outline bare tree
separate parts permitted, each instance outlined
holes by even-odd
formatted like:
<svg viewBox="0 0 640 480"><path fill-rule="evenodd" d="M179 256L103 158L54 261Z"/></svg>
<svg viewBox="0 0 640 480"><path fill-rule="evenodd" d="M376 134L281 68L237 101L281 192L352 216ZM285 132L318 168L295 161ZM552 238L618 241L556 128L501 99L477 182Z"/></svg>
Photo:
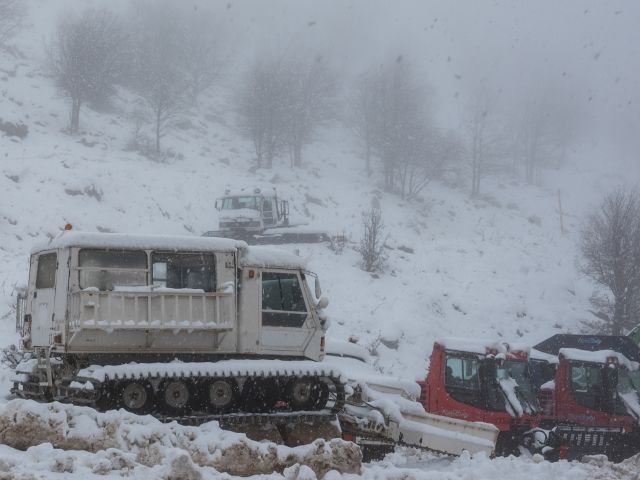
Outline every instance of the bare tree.
<svg viewBox="0 0 640 480"><path fill-rule="evenodd" d="M356 101L355 129L363 133L371 148L382 161L383 167L384 187L386 191L399 192L406 196L408 181L415 166L422 165L427 153L424 138L430 128L426 105L426 90L416 82L410 65L404 61L402 56L398 56L394 62L368 71L360 77L357 89L360 93L360 99Z"/></svg>
<svg viewBox="0 0 640 480"><path fill-rule="evenodd" d="M467 139L466 155L471 175L471 197L479 197L481 182L484 177L498 170L498 163L504 155L505 149L505 139L499 132L496 115L496 109L497 95L491 94L486 86L482 84L473 92L467 118L465 120Z"/></svg>
<svg viewBox="0 0 640 480"><path fill-rule="evenodd" d="M567 94L554 87L540 88L536 86L522 93L524 100L518 104L518 111L514 113L513 122L517 129L514 152L521 160L524 166L526 182L530 184L541 184L541 174L543 166L558 165L564 158L569 144L572 140L577 126L577 110Z"/></svg>
<svg viewBox="0 0 640 480"><path fill-rule="evenodd" d="M330 101L335 91L335 82L326 63L322 57L318 56L310 61L293 61L283 69L288 78L285 83L290 87L285 90L285 104L282 110L285 117L283 123L284 127L283 138L289 150L292 168L301 166L303 148L311 139L313 133L322 120L327 119L330 109Z"/></svg>
<svg viewBox="0 0 640 480"><path fill-rule="evenodd" d="M0 47L4 47L9 39L10 40L20 27L24 18L26 15L26 3L22 0L0 0Z"/></svg>
<svg viewBox="0 0 640 480"><path fill-rule="evenodd" d="M370 75L361 75L352 93L348 118L348 122L357 137L364 146L365 166L367 175L371 175L372 171L371 164L371 159L373 147L375 128L378 114L377 107L378 105L375 90L375 79Z"/></svg>
<svg viewBox="0 0 640 480"><path fill-rule="evenodd" d="M201 2L193 8L182 8L180 12L181 53L178 59L184 74L190 100L196 106L200 95L210 88L219 76L225 61L221 50L222 28L220 22L216 20L214 13L208 2Z"/></svg>
<svg viewBox="0 0 640 480"><path fill-rule="evenodd" d="M636 191L627 191L619 190L606 196L598 212L590 215L582 232L581 249L584 261L581 267L583 273L593 279L604 291L596 292L592 299L592 303L595 309L594 313L598 319L590 325L600 327L604 332L619 335L635 326L640 315L640 194Z"/></svg>
<svg viewBox="0 0 640 480"><path fill-rule="evenodd" d="M89 9L84 12L81 17L66 19L59 24L56 35L47 50L50 67L60 90L71 99L70 131L75 132L79 129L80 111L82 104L93 98L108 95L119 73L123 32L118 17L110 11Z"/></svg>
<svg viewBox="0 0 640 480"><path fill-rule="evenodd" d="M241 127L246 136L250 138L254 146L258 166L271 168L274 158L284 145L283 137L287 91L289 78L283 72L282 64L279 60L263 58L255 62L246 73L244 83L237 98L239 110L242 116Z"/></svg>
<svg viewBox="0 0 640 480"><path fill-rule="evenodd" d="M176 13L171 2L138 3L134 12L131 28L133 63L130 81L132 85L144 99L149 118L154 130L156 155L161 152L161 139L165 136L171 121L182 109L184 93L187 87L184 74L180 67L181 48L182 48L180 27L174 20Z"/></svg>
<svg viewBox="0 0 640 480"><path fill-rule="evenodd" d="M384 225L380 208L374 206L367 212L362 213L363 236L360 242L358 250L361 256L363 270L370 272L377 272L383 269L386 261L386 257L384 251Z"/></svg>

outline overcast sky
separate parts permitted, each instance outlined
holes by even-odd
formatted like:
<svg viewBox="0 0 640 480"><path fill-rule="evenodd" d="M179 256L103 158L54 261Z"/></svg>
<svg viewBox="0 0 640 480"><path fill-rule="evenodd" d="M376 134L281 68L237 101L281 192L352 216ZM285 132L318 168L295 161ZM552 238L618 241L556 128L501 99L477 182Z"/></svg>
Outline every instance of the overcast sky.
<svg viewBox="0 0 640 480"><path fill-rule="evenodd" d="M237 42L245 46L244 50L249 56L267 47L284 51L307 44L330 53L340 62L340 67L355 72L375 62L381 62L402 54L419 67L420 72L436 91L438 98L437 104L443 121L451 123L476 83L484 79L504 91L507 98L512 90L531 82L538 85L553 83L576 98L586 117L594 122L594 131L607 136L616 133L618 139L628 142L627 150L636 155L640 111L640 1L585 1L523 0L519 1L333 0L282 0L256 1L244 0L237 2L221 2L221 9L231 22L242 25Z"/></svg>

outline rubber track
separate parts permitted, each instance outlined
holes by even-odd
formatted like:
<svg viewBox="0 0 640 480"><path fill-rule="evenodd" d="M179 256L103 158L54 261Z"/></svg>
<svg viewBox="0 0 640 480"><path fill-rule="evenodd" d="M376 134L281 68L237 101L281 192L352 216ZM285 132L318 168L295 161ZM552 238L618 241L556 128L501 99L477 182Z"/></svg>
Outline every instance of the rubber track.
<svg viewBox="0 0 640 480"><path fill-rule="evenodd" d="M167 378L235 378L241 377L252 378L293 378L308 377L327 378L333 385L329 401L333 399L334 403L330 410L325 408L316 412L277 411L265 414L250 412L232 412L224 414L198 413L182 416L164 416L158 413L151 413L157 418L168 421L176 420L180 423L198 424L213 420L233 421L235 417L244 424L252 422L248 417L273 419L281 416L302 415L316 415L323 411L334 416L343 409L345 401L344 384L341 373L316 362L296 361L291 362L275 360L261 363L258 368L249 361L232 361L193 363L159 364L144 364L117 366L96 366L81 370L74 380L77 385L91 383L92 389L68 386L60 389L62 394L57 400L97 408L99 394L104 383L121 380L159 380Z"/></svg>

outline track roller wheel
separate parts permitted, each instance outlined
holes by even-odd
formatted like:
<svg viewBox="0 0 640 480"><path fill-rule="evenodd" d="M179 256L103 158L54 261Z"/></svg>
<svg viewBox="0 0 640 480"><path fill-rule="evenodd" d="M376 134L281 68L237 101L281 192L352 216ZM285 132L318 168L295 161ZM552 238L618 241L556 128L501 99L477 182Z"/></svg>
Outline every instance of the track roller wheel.
<svg viewBox="0 0 640 480"><path fill-rule="evenodd" d="M303 377L291 380L287 385L286 390L286 397L291 409L295 411L302 410L320 410L326 405L329 394L329 388L324 382L312 377Z"/></svg>
<svg viewBox="0 0 640 480"><path fill-rule="evenodd" d="M239 398L239 389L236 381L232 378L215 378L204 381L199 392L201 404L205 411L210 411L214 413L225 413L233 410Z"/></svg>
<svg viewBox="0 0 640 480"><path fill-rule="evenodd" d="M246 380L243 387L241 397L241 402L243 410L250 412L267 412L272 410L279 399L279 390L277 385L273 379L253 378Z"/></svg>
<svg viewBox="0 0 640 480"><path fill-rule="evenodd" d="M148 382L140 380L121 381L116 385L117 395L117 405L133 413L147 413L151 411L154 403L154 392L152 386Z"/></svg>
<svg viewBox="0 0 640 480"><path fill-rule="evenodd" d="M160 385L159 394L160 405L163 411L167 413L181 413L190 408L195 396L194 393L194 387L192 383L185 379L167 379Z"/></svg>

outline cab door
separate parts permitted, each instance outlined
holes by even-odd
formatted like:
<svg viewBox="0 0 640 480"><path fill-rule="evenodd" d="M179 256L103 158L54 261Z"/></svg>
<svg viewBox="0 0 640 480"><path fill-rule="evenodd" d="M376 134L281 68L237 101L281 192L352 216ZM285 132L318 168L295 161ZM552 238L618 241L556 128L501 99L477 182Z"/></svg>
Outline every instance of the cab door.
<svg viewBox="0 0 640 480"><path fill-rule="evenodd" d="M301 355L314 333L313 323L299 273L289 272L272 272L266 271L261 274L262 285L261 306L261 344L263 352L267 353L271 352L283 355Z"/></svg>
<svg viewBox="0 0 640 480"><path fill-rule="evenodd" d="M31 337L33 346L49 346L50 342L50 333L54 326L54 303L56 284L56 276L58 260L56 252L45 252L31 258L31 269L36 272L35 279L33 279L32 296L30 300L32 320Z"/></svg>
<svg viewBox="0 0 640 480"><path fill-rule="evenodd" d="M262 197L262 212L264 224L265 227L271 227L276 225L276 218L274 214L275 213L274 202L274 197Z"/></svg>

